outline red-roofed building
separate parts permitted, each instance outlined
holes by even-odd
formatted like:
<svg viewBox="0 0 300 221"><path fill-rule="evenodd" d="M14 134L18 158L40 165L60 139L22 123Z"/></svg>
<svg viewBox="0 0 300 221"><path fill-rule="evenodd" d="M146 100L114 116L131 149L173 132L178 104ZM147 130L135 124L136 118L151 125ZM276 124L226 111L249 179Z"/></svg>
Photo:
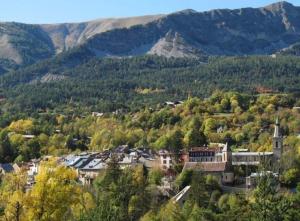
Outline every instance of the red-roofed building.
<svg viewBox="0 0 300 221"><path fill-rule="evenodd" d="M229 184L233 183L234 179L234 175L232 167L232 153L230 149L226 143L222 148L216 147L212 148L208 147L192 148L189 152L189 162L185 163L183 170L188 170L188 169L196 171L200 171L205 174L209 174L213 175L218 178L219 182L225 184Z"/></svg>

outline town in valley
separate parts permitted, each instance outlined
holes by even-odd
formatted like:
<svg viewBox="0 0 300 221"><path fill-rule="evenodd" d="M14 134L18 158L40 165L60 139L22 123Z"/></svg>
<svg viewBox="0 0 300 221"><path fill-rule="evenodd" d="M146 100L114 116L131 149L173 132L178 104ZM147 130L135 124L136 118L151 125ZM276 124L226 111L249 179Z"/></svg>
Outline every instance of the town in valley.
<svg viewBox="0 0 300 221"><path fill-rule="evenodd" d="M95 0L79 1L2 0L0 11L0 221L300 221L300 0L279 1L265 0L248 1L220 0L201 1L197 0Z"/></svg>

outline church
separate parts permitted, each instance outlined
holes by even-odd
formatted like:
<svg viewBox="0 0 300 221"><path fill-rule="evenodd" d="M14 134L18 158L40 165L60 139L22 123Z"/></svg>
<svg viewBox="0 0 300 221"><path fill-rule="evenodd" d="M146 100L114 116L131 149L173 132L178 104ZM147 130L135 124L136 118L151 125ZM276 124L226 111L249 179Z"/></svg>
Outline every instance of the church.
<svg viewBox="0 0 300 221"><path fill-rule="evenodd" d="M281 157L283 152L283 137L280 131L280 125L277 117L274 130L273 138L272 152L232 152L231 149L227 143L223 145L214 147L202 147L192 148L189 150L187 159L184 165L183 170L191 169L200 171L206 174L211 174L217 177L221 183L226 184L230 184L234 182L234 176L233 167L242 165L249 166L258 166L261 162L265 162L273 166L277 172L278 171Z"/></svg>

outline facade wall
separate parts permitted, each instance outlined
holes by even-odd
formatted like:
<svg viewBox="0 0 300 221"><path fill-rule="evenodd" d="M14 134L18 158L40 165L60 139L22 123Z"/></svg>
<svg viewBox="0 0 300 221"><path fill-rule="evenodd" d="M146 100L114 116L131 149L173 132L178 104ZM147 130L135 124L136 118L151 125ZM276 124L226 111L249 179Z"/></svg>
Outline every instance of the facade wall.
<svg viewBox="0 0 300 221"><path fill-rule="evenodd" d="M167 155L161 155L160 157L160 161L162 169L168 169L172 168L173 162L172 158L170 157L172 156L165 154Z"/></svg>
<svg viewBox="0 0 300 221"><path fill-rule="evenodd" d="M273 153L262 154L264 153L259 154L255 152L250 152L246 153L244 152L241 154L233 154L229 157L227 153L223 153L219 152L220 153L216 153L212 156L189 156L189 162L226 162L228 159L229 163L230 161L234 164L239 163L244 164L242 163L247 163L252 164L250 163L258 164L263 161L267 160L271 161L273 157Z"/></svg>
<svg viewBox="0 0 300 221"><path fill-rule="evenodd" d="M262 153L260 154L253 154L253 152L249 152L249 154L247 154L243 153L242 155L234 154L232 157L232 162L233 164L240 163L254 163L259 164L260 162L267 161L272 161L273 155L274 154L269 153L266 155Z"/></svg>
<svg viewBox="0 0 300 221"><path fill-rule="evenodd" d="M218 160L213 156L211 157L191 157L189 158L189 162L215 162Z"/></svg>
<svg viewBox="0 0 300 221"><path fill-rule="evenodd" d="M234 182L234 173L232 172L224 172L222 175L222 183L226 184L230 184Z"/></svg>

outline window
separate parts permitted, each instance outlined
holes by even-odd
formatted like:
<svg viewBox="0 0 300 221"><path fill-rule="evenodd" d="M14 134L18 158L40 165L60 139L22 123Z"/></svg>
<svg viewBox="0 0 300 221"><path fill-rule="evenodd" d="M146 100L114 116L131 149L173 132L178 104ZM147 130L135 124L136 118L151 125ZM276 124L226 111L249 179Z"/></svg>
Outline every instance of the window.
<svg viewBox="0 0 300 221"><path fill-rule="evenodd" d="M275 142L275 147L278 148L278 141Z"/></svg>
<svg viewBox="0 0 300 221"><path fill-rule="evenodd" d="M163 164L166 164L168 162L165 160L163 160Z"/></svg>
<svg viewBox="0 0 300 221"><path fill-rule="evenodd" d="M166 155L163 155L163 159L166 159L167 158Z"/></svg>
<svg viewBox="0 0 300 221"><path fill-rule="evenodd" d="M171 158L169 161L170 165L172 162Z"/></svg>

